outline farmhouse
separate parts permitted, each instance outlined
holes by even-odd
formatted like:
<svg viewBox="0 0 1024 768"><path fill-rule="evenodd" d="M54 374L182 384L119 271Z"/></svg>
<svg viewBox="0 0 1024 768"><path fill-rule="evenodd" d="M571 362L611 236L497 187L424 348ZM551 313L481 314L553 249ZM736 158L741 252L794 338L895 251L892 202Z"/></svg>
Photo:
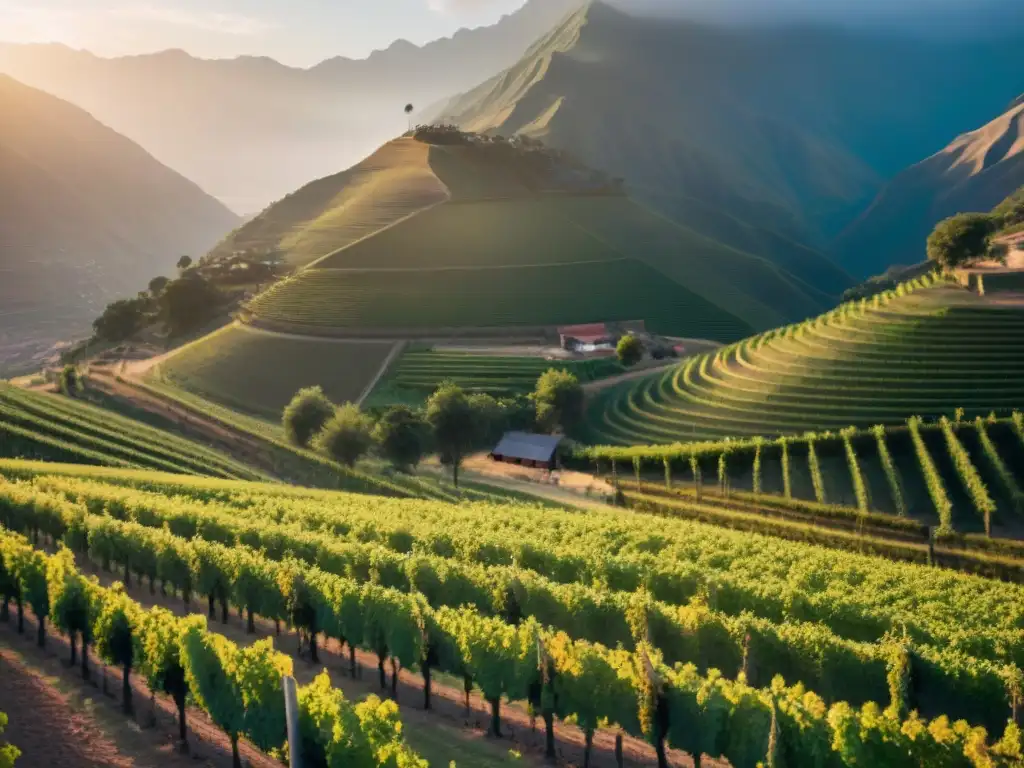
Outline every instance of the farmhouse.
<svg viewBox="0 0 1024 768"><path fill-rule="evenodd" d="M497 446L490 454L492 460L551 470L556 468L557 449L563 438L559 436L542 435L520 432L507 432Z"/></svg>

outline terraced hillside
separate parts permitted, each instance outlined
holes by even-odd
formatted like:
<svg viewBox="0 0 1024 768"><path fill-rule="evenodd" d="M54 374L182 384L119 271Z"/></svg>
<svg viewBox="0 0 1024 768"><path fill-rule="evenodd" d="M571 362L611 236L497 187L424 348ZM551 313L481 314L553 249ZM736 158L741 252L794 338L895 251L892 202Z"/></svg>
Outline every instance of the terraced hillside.
<svg viewBox="0 0 1024 768"><path fill-rule="evenodd" d="M666 374L630 382L603 394L590 408L591 440L596 443L645 444L758 435L767 436L880 424L901 424L910 416L950 416L960 407L969 416L1009 412L1024 403L1024 346L1024 304L988 299L943 281L936 284L928 277L869 300L854 302L809 322L756 336L712 355L692 358Z"/></svg>
<svg viewBox="0 0 1024 768"><path fill-rule="evenodd" d="M154 469L169 472L251 480L265 478L262 474L198 443L74 399L51 394L28 391L0 382L0 456L118 467Z"/></svg>
<svg viewBox="0 0 1024 768"><path fill-rule="evenodd" d="M550 368L569 370L583 383L623 373L621 365L615 359L571 360L549 360L539 357L511 357L487 354L426 350L407 351L399 358L369 397L367 405L371 406L397 403L420 404L446 380L454 381L466 391L486 393L496 397L503 397L528 394L536 388L537 379Z"/></svg>
<svg viewBox="0 0 1024 768"><path fill-rule="evenodd" d="M273 333L234 323L179 350L159 363L159 375L182 389L238 410L277 422L284 407L300 388L319 385L334 402L356 401L373 381L394 347L394 343L357 340L319 340Z"/></svg>
<svg viewBox="0 0 1024 768"><path fill-rule="evenodd" d="M302 266L394 223L418 211L448 199L445 186L430 169L428 146L410 139L400 139L389 143L349 170L310 183L267 209L223 240L209 255L214 258L245 252L280 254L293 266Z"/></svg>

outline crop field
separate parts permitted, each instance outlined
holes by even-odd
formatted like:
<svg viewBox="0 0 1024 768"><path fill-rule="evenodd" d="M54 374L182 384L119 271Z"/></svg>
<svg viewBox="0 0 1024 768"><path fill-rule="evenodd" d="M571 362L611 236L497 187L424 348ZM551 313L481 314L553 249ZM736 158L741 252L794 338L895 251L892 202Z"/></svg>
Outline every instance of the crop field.
<svg viewBox="0 0 1024 768"><path fill-rule="evenodd" d="M539 326L606 321L646 320L648 329L658 333L722 340L736 339L751 329L733 315L677 285L652 268L631 258L594 264L570 264L539 267L473 268L389 271L308 270L279 283L250 302L249 309L261 320L343 330L358 328L394 329L476 327Z"/></svg>
<svg viewBox="0 0 1024 768"><path fill-rule="evenodd" d="M394 343L301 338L263 331L239 324L232 324L179 350L159 364L160 372L165 379L182 388L234 409L277 421L283 409L301 387L320 385L329 398L338 403L357 400L376 375L392 350Z"/></svg>
<svg viewBox="0 0 1024 768"><path fill-rule="evenodd" d="M1024 402L1024 310L996 305L963 290L923 278L916 286L906 286L870 301L854 302L813 320L757 336L713 354L689 359L671 372L622 385L594 402L590 411L591 443L656 444L740 436L772 436L880 424L902 424L910 414L932 419L963 408L966 416L1008 413Z"/></svg>
<svg viewBox="0 0 1024 768"><path fill-rule="evenodd" d="M315 181L279 202L232 234L213 250L213 256L230 256L234 251L257 250L281 251L293 266L303 266L397 222L406 217L447 199L447 190L429 167L429 147L411 139L399 139L388 144L348 171Z"/></svg>
<svg viewBox="0 0 1024 768"><path fill-rule="evenodd" d="M165 471L243 479L258 479L262 476L250 468L202 445L80 401L58 395L28 391L0 382L0 455L120 467L157 469Z"/></svg>
<svg viewBox="0 0 1024 768"><path fill-rule="evenodd" d="M427 688L436 672L476 686L491 706L492 730L500 732L505 702L532 699L550 729L559 718L571 719L589 735L604 727L693 755L727 759L735 768L752 768L784 753L788 765L859 765L850 756L868 756L870 765L1013 766L1021 734L1011 725L1024 655L1024 589L1019 585L684 521L617 511L559 512L527 505L445 504L192 479L185 482L128 472L100 477L49 474L45 464L0 464L0 550L0 564L22 584L31 607L51 606L56 629L68 631L63 590L78 583L78 567L102 565L123 575L133 600L151 600L142 584L160 579L169 595L185 598L164 621L190 614L189 594L227 619L235 606L248 620L292 621L308 635L315 665L318 638L335 640L379 659L383 688L388 667L420 674ZM259 697L238 732L266 750L283 743L283 721ZM40 537L64 541L72 551L52 558L30 548ZM128 632L146 633L150 624L128 621ZM182 657L188 660L203 644L185 644ZM62 579L32 577L60 567ZM660 712L653 729L642 714ZM330 687L336 666L318 684ZM280 681L261 665L252 671Z"/></svg>
<svg viewBox="0 0 1024 768"><path fill-rule="evenodd" d="M497 397L503 397L528 394L535 389L538 378L549 369L569 370L583 383L620 374L625 370L615 359L571 360L549 360L538 357L509 357L483 354L426 350L428 351L408 351L401 356L371 394L368 405L386 405L393 401L407 404L421 403L446 380L453 381L466 391L487 393Z"/></svg>

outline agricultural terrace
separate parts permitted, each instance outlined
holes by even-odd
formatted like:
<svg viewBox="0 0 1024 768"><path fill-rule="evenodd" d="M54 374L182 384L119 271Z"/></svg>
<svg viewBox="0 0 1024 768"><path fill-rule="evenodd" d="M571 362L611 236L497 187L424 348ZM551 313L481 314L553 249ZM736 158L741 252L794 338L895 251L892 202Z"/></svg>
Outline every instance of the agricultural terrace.
<svg viewBox="0 0 1024 768"><path fill-rule="evenodd" d="M433 671L476 685L492 709L491 731L501 733L504 702L532 698L548 729L556 718L573 719L589 736L605 726L654 742L666 766L665 747L727 760L736 768L753 768L783 753L791 765L812 765L828 754L832 765L858 765L862 756L874 765L1012 766L1021 747L1019 730L1013 725L1024 658L1024 591L1017 585L685 522L619 512L557 513L530 506L459 505L389 499L196 480L178 485L168 476L125 473L115 481L73 475L49 476L45 465L0 463L0 508L5 564L18 572L36 532L67 541L80 564L103 563L137 584L161 578L172 596L191 587L227 618L232 605L244 611L248 621L293 618L314 649L328 638L378 656L383 688L387 669L417 672L430 690ZM280 743L278 731L245 734L267 748ZM307 561L309 567L297 572L285 556ZM643 714L660 712L653 726ZM33 607L46 596L32 592ZM162 571L172 561L184 567Z"/></svg>
<svg viewBox="0 0 1024 768"><path fill-rule="evenodd" d="M630 382L602 394L589 407L590 442L622 445L659 444L755 435L771 436L885 424L903 424L912 413L930 420L963 408L966 417L1006 414L1024 403L1024 306L996 303L928 276L873 298L852 302L816 319L763 334L708 355L692 358L668 373Z"/></svg>
<svg viewBox="0 0 1024 768"><path fill-rule="evenodd" d="M882 538L889 536L920 544L914 559L922 556L930 527L946 538L956 536L959 548L1024 556L1024 545L1012 540L1024 537L1024 415L1017 411L1006 419L976 417L972 420L943 417L934 423L912 418L903 426L876 426L869 430L851 429L766 440L761 438L642 447L597 446L581 449L577 459L606 473L621 474L628 497L669 506L702 501L741 514L733 521L723 511L719 521L728 526L747 514L758 517L746 521L756 530L767 530L773 524L763 518L778 518Z"/></svg>
<svg viewBox="0 0 1024 768"><path fill-rule="evenodd" d="M285 406L299 389L320 384L329 398L338 403L358 400L377 375L394 348L394 343L365 341L304 338L265 331L239 324L232 324L178 350L159 364L159 375L177 387L228 407L277 422Z"/></svg>
<svg viewBox="0 0 1024 768"><path fill-rule="evenodd" d="M301 267L448 198L447 190L430 168L428 146L411 139L404 138L390 142L366 159L347 171L312 182L272 206L230 235L211 252L211 258L227 257L237 252L281 254L291 265Z"/></svg>
<svg viewBox="0 0 1024 768"><path fill-rule="evenodd" d="M658 333L729 341L749 332L750 327L726 311L665 278L660 272L632 258L592 263L584 262L542 266L441 268L409 270L306 270L277 284L253 300L247 307L259 320L301 328L336 329L340 333L364 328L400 330L404 329L529 326L552 326L585 322L645 320L649 330Z"/></svg>
<svg viewBox="0 0 1024 768"><path fill-rule="evenodd" d="M551 368L570 371L583 383L621 374L624 370L617 360L608 358L585 360L548 360L541 357L511 357L478 353L425 350L409 350L398 359L367 400L367 406L382 406L396 403L420 405L445 381L452 381L465 391L473 393L486 393L498 398L529 394L535 390L538 378Z"/></svg>
<svg viewBox="0 0 1024 768"><path fill-rule="evenodd" d="M0 382L0 456L31 458L50 461L144 469L242 479L263 479L262 475L245 465L200 444L78 400L54 394L26 390Z"/></svg>

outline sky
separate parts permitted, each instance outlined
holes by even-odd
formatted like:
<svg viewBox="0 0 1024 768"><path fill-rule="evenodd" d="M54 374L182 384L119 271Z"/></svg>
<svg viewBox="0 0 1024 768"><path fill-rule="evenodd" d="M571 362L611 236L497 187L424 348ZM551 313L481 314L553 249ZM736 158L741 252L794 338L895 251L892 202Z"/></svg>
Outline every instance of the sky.
<svg viewBox="0 0 1024 768"><path fill-rule="evenodd" d="M202 58L229 58L240 55L267 55L292 66L308 66L337 55L360 58L401 38L420 44L454 33L459 28L486 25L521 6L525 0L0 0L0 40L15 42L58 42L108 57L179 48Z"/></svg>

